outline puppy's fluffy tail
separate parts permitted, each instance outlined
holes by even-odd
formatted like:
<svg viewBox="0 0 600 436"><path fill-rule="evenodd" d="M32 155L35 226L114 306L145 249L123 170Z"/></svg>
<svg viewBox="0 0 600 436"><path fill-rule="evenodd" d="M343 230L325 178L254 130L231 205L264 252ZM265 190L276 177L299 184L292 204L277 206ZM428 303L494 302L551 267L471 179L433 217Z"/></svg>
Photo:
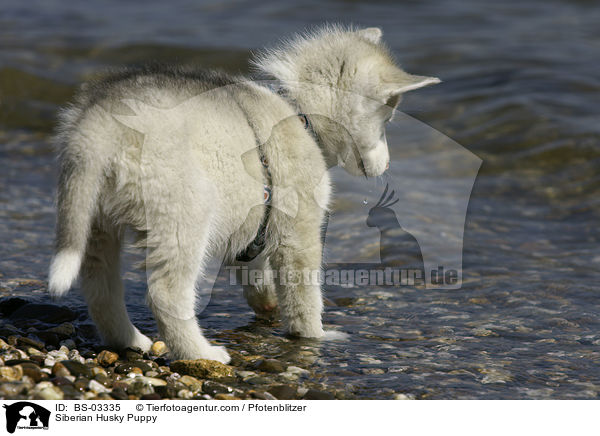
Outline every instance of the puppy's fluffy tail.
<svg viewBox="0 0 600 436"><path fill-rule="evenodd" d="M49 274L49 291L52 297L60 297L66 294L78 277L85 252L93 218L96 213L99 192L102 181L103 168L100 159L95 159L80 149L75 151L66 147L61 156L61 172L58 189L56 253L51 263Z"/></svg>

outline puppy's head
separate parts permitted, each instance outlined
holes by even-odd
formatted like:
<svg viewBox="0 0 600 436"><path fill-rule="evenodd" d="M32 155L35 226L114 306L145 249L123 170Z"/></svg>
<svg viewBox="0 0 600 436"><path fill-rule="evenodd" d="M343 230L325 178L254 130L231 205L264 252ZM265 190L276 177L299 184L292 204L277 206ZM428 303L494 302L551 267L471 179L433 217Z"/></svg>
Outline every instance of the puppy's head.
<svg viewBox="0 0 600 436"><path fill-rule="evenodd" d="M259 56L255 63L260 69L281 81L290 98L296 101L301 111L306 114L319 138L319 142L330 165L340 165L350 173L356 175L379 176L389 167L389 154L385 132L385 123L392 119L393 113L405 92L440 82L438 78L410 75L397 66L388 50L381 41L382 31L376 27L358 30L346 29L336 26L328 26L311 34L301 36Z"/></svg>

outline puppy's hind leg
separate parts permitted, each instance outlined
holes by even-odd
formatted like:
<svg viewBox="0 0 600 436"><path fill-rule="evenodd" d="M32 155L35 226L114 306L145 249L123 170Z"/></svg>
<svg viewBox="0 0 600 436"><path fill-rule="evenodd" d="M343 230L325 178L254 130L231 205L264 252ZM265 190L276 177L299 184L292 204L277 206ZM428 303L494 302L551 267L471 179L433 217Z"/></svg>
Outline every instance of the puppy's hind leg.
<svg viewBox="0 0 600 436"><path fill-rule="evenodd" d="M124 300L124 289L120 274L120 252L122 237L122 232L110 224L102 225L98 222L93 225L82 267L81 275L82 279L82 291L87 302L90 315L94 321L105 344L119 348L133 347L148 351L152 345L152 341L133 326L128 316Z"/></svg>
<svg viewBox="0 0 600 436"><path fill-rule="evenodd" d="M224 347L214 346L204 337L196 319L195 307L196 303L196 282L204 262L208 244L208 229L198 229L198 224L185 226L181 221L170 227L171 231L156 232L150 237L152 249L149 247L146 264L151 270L148 282L148 301L157 321L159 331L169 348L173 359L208 359L227 363L231 360Z"/></svg>

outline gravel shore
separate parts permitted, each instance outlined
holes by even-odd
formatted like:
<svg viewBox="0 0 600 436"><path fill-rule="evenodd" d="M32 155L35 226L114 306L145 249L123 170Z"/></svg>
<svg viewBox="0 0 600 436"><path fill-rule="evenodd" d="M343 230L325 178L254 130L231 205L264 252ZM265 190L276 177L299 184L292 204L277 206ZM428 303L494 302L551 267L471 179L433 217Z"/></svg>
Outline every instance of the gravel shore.
<svg viewBox="0 0 600 436"><path fill-rule="evenodd" d="M287 364L282 361L231 349L232 361L230 365L208 360L170 360L166 344L157 340L148 353L133 349L118 350L104 347L92 341L97 337L92 323L78 321L79 315L66 306L33 302L20 297L7 297L0 300L0 399L40 399L51 400L74 399L140 399L144 400L177 399L223 400L246 399L276 400L348 398L348 393L324 390L318 383L312 382L313 374L311 370Z"/></svg>

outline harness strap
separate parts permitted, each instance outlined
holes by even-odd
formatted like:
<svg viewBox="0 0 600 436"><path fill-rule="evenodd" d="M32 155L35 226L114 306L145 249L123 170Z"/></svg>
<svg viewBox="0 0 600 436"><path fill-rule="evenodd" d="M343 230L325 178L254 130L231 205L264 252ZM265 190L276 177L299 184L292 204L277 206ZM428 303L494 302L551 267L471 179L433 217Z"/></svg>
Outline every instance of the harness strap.
<svg viewBox="0 0 600 436"><path fill-rule="evenodd" d="M263 172L265 176L266 183L263 187L265 209L259 228L255 237L251 243L241 252L236 257L236 261L249 262L255 258L264 250L266 243L266 230L271 212L272 190L272 179L267 159L261 146L259 146L258 149L260 161L263 167ZM298 116L302 122L305 129L312 129L308 117L304 114L300 113Z"/></svg>

